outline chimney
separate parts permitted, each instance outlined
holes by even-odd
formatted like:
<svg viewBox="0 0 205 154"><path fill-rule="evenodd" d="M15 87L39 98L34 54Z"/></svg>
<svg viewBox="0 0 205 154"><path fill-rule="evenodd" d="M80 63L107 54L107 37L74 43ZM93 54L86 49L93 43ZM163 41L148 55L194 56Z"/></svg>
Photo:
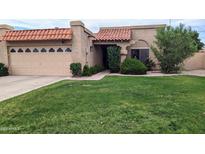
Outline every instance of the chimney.
<svg viewBox="0 0 205 154"><path fill-rule="evenodd" d="M12 27L12 26L4 24L1 24L0 27L0 36L4 35L6 32L7 31L15 29Z"/></svg>
<svg viewBox="0 0 205 154"><path fill-rule="evenodd" d="M85 46L85 36L86 38L84 23L80 21L71 21L70 24L70 26L72 30L72 49L73 53L76 53L76 62L80 62L83 66L84 65L86 60L85 59L84 57L86 56L85 53L86 55L85 49L86 51Z"/></svg>

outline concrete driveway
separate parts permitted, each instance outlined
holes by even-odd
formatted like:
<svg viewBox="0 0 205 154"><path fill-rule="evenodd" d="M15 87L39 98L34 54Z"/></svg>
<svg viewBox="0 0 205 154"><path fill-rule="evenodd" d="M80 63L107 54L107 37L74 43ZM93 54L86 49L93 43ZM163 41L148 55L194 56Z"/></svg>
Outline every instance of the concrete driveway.
<svg viewBox="0 0 205 154"><path fill-rule="evenodd" d="M44 76L46 77L40 76L7 76L5 77L0 77L0 101L2 101L12 97L17 96L22 94L47 85L60 81L65 79L67 77L50 77Z"/></svg>

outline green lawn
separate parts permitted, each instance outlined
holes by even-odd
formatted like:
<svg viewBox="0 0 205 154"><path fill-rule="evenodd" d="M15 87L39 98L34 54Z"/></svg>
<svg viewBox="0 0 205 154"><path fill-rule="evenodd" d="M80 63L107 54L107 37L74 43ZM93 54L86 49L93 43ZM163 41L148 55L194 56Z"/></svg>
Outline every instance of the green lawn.
<svg viewBox="0 0 205 154"><path fill-rule="evenodd" d="M176 77L107 77L99 81L63 81L41 89L37 90L31 92L0 103L0 133L205 133L205 78L199 77L178 76Z"/></svg>

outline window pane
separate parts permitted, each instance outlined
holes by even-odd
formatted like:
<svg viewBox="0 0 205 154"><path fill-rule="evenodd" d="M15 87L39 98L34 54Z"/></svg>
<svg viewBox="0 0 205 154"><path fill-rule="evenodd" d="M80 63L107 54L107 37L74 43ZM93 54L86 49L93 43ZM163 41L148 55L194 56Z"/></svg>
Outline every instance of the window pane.
<svg viewBox="0 0 205 154"><path fill-rule="evenodd" d="M32 51L28 48L24 51L26 52L30 52Z"/></svg>
<svg viewBox="0 0 205 154"><path fill-rule="evenodd" d="M71 49L70 48L66 48L65 52L71 52Z"/></svg>
<svg viewBox="0 0 205 154"><path fill-rule="evenodd" d="M45 48L43 48L42 47L41 52L47 52Z"/></svg>
<svg viewBox="0 0 205 154"><path fill-rule="evenodd" d="M19 52L23 52L23 50L21 48L17 51Z"/></svg>
<svg viewBox="0 0 205 154"><path fill-rule="evenodd" d="M11 50L9 51L13 53L17 51L15 49L11 49Z"/></svg>
<svg viewBox="0 0 205 154"><path fill-rule="evenodd" d="M40 51L36 48L32 51L34 52L38 52Z"/></svg>
<svg viewBox="0 0 205 154"><path fill-rule="evenodd" d="M56 51L58 52L62 52L64 51L60 48Z"/></svg>
<svg viewBox="0 0 205 154"><path fill-rule="evenodd" d="M52 48L48 50L50 51L48 52L54 52L56 51Z"/></svg>

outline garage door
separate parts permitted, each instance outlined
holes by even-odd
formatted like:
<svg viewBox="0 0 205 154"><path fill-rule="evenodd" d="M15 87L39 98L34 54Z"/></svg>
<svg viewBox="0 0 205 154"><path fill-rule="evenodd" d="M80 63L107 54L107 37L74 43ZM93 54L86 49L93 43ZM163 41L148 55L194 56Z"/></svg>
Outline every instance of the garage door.
<svg viewBox="0 0 205 154"><path fill-rule="evenodd" d="M52 46L54 47L41 47L43 48L37 47L28 47L24 48L20 47L13 47L9 48L10 54L9 53L9 58L10 70L12 75L44 75L61 76L65 76L70 75L70 73L69 66L72 61L71 54L71 48L69 47L56 47Z"/></svg>

